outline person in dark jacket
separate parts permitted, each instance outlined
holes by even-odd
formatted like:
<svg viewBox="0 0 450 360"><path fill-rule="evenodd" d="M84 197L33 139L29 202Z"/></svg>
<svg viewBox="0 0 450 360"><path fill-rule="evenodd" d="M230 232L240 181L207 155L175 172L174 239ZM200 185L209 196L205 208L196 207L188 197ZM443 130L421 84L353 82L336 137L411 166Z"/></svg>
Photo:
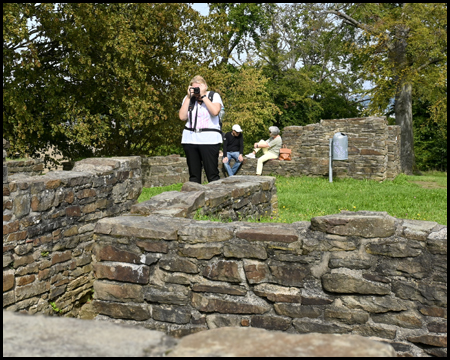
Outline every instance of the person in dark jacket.
<svg viewBox="0 0 450 360"><path fill-rule="evenodd" d="M232 131L225 134L223 144L223 152L224 156L223 159L223 163L226 169L229 176L235 175L241 165L243 161L243 136L241 127L236 124L232 126ZM229 163L231 159L236 160L232 168Z"/></svg>

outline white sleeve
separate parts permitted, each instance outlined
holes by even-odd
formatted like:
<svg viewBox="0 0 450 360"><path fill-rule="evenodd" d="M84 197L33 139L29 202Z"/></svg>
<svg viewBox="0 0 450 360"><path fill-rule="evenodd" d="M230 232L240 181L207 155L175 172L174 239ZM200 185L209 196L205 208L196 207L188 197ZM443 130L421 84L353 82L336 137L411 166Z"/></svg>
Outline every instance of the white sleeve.
<svg viewBox="0 0 450 360"><path fill-rule="evenodd" d="M212 103L220 103L223 107L223 104L220 94L219 95L216 91L214 94Z"/></svg>

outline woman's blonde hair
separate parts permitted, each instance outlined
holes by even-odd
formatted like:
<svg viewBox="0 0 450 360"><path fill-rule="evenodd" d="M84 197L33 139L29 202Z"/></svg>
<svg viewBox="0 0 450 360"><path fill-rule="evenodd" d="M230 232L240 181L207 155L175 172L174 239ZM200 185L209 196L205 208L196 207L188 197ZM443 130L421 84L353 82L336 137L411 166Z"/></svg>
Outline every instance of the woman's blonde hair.
<svg viewBox="0 0 450 360"><path fill-rule="evenodd" d="M190 82L190 86L191 85L194 83L200 83L206 85L207 88L207 84L205 80L202 76L198 75L197 75L195 76L194 77Z"/></svg>

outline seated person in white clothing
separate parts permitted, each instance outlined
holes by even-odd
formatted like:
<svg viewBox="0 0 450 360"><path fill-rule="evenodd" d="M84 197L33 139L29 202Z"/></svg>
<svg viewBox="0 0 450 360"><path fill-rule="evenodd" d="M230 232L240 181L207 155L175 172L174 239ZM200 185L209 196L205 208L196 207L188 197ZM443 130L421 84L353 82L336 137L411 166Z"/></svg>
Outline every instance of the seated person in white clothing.
<svg viewBox="0 0 450 360"><path fill-rule="evenodd" d="M255 158L258 151L262 149L264 155L259 158L257 164L256 175L261 175L263 167L263 163L271 159L277 159L282 145L282 140L279 134L280 132L279 128L275 126L269 127L270 137L267 141L261 140L259 142L254 144L254 149L252 153L245 156L251 158Z"/></svg>

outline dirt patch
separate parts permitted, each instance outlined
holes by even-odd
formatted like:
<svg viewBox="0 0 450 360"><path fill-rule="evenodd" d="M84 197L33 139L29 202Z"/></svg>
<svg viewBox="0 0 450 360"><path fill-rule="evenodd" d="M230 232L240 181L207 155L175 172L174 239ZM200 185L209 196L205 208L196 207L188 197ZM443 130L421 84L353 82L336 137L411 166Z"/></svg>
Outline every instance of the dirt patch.
<svg viewBox="0 0 450 360"><path fill-rule="evenodd" d="M442 188L446 189L448 187L440 185L436 182L430 181L410 181L413 183L417 184L423 188L430 189L442 189Z"/></svg>

